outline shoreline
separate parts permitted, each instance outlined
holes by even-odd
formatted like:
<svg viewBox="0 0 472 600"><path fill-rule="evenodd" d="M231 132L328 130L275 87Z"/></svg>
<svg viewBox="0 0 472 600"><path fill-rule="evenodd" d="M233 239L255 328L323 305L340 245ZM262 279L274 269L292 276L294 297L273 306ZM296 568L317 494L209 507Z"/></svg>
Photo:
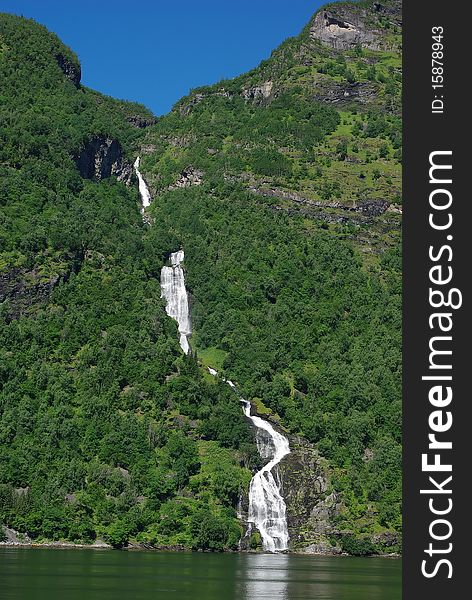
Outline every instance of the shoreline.
<svg viewBox="0 0 472 600"><path fill-rule="evenodd" d="M118 549L104 542L98 542L91 544L85 544L69 542L35 542L31 541L19 542L0 542L0 548L58 549L59 550L71 549L84 550L114 550L134 552L172 552L222 554L250 554L254 555L269 554L281 554L295 556L311 557L368 558L402 559L402 555L397 553L385 554L376 554L364 556L357 556L344 553L337 554L321 553L309 553L298 551L293 551L278 553L247 551L242 552L234 551L210 552L195 551L188 548L167 546L161 547L157 547L134 544Z"/></svg>

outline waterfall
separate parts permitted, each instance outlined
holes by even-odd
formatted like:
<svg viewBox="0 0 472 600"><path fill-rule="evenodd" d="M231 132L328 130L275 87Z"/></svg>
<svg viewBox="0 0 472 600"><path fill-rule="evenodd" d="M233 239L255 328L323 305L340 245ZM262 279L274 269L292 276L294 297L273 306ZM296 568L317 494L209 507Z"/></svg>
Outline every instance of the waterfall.
<svg viewBox="0 0 472 600"><path fill-rule="evenodd" d="M251 420L257 429L256 440L259 453L263 459L270 459L264 467L254 475L250 483L248 522L256 527L261 535L264 549L273 552L287 549L289 539L286 516L286 506L277 482L272 472L274 468L290 451L288 439L274 429L270 423L257 416L251 415L251 403L241 397L245 415Z"/></svg>
<svg viewBox="0 0 472 600"><path fill-rule="evenodd" d="M190 348L188 338L191 334L191 327L189 315L188 295L185 287L184 272L181 264L184 259L184 251L180 250L170 255L171 266L164 266L161 270L161 297L165 298L166 302L166 311L169 316L178 322L180 338L180 345L185 354L189 354Z"/></svg>
<svg viewBox="0 0 472 600"><path fill-rule="evenodd" d="M257 416L251 415L251 403L240 396L244 414L252 421L257 430L256 441L259 453L263 459L270 459L263 468L254 475L250 483L248 521L251 529L253 525L260 531L264 550L271 552L287 550L289 537L286 516L286 506L280 491L280 486L272 472L274 468L290 451L288 439L274 429L270 423ZM223 379L229 386L236 390L235 384L230 380ZM211 375L216 376L218 371L208 366L208 370Z"/></svg>
<svg viewBox="0 0 472 600"><path fill-rule="evenodd" d="M273 428L269 422L257 416L251 415L251 403L242 397L238 397L243 405L243 412L252 422L257 429L256 440L259 453L263 459L268 461L252 478L249 491L248 532L255 526L260 532L264 550L271 552L287 550L289 537L286 516L286 506L280 491L280 486L272 471L276 466L290 451L288 440ZM180 345L186 355L190 350L188 338L191 334L187 291L185 287L184 272L181 265L184 259L184 251L180 250L170 255L171 266L164 266L161 270L161 297L166 298L166 311L179 325ZM235 392L237 387L230 379L223 379ZM208 372L213 376L218 376L218 371L208 366Z"/></svg>
<svg viewBox="0 0 472 600"><path fill-rule="evenodd" d="M142 203L142 211L149 206L151 201L151 196L149 190L139 169L140 163L140 157L138 156L134 164L135 171L138 178L139 188L139 192L141 197Z"/></svg>

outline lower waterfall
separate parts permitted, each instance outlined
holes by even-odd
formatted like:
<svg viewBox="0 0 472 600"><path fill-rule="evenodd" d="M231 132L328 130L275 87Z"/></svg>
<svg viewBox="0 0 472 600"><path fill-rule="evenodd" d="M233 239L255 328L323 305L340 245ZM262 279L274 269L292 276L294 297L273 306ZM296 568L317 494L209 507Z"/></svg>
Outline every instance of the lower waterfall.
<svg viewBox="0 0 472 600"><path fill-rule="evenodd" d="M251 414L251 403L242 397L238 397L243 405L243 412L252 422L257 429L256 440L259 453L263 459L269 459L262 469L255 474L250 482L248 520L249 525L248 534L253 524L260 533L264 550L271 552L287 550L289 537L286 516L286 506L280 490L280 486L272 472L273 468L290 452L289 443L286 437L276 431L269 422L257 416ZM232 380L223 380L235 390L236 387ZM217 373L213 368L207 368L210 373L216 377Z"/></svg>
<svg viewBox="0 0 472 600"><path fill-rule="evenodd" d="M287 550L289 537L286 516L286 505L280 492L279 485L271 470L290 452L288 439L273 429L270 423L257 416L251 415L251 403L241 398L244 408L244 412L257 428L256 441L259 453L263 459L270 458L269 462L259 471L253 477L250 483L248 522L255 525L261 535L264 549L271 552ZM265 435L260 432L264 431Z"/></svg>
<svg viewBox="0 0 472 600"><path fill-rule="evenodd" d="M166 302L166 311L168 315L178 322L180 338L180 345L184 353L188 355L190 348L188 338L191 334L191 327L189 313L188 295L185 287L184 272L181 264L184 259L184 251L180 250L170 255L171 266L164 266L161 270L161 297L165 298Z"/></svg>
<svg viewBox="0 0 472 600"><path fill-rule="evenodd" d="M289 537L286 516L286 506L280 490L280 485L272 471L281 460L290 452L289 443L286 437L276 431L270 423L259 417L251 414L251 403L239 395L239 399L243 406L243 411L257 429L256 440L259 453L263 459L268 461L252 478L249 491L248 534L255 527L260 533L264 550L270 552L287 550ZM184 251L180 250L170 255L171 266L164 266L161 271L161 297L166 298L166 313L179 324L180 346L186 355L190 350L188 339L191 333L188 298L185 286L184 273L181 263L184 259ZM208 366L208 372L213 376L218 376L218 371ZM223 379L228 385L236 391L236 386L231 380Z"/></svg>

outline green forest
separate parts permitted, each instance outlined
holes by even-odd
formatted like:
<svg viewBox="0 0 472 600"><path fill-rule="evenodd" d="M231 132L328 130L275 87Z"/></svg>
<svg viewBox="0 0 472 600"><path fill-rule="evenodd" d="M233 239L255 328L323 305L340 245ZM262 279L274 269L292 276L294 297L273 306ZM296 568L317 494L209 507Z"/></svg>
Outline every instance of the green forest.
<svg viewBox="0 0 472 600"><path fill-rule="evenodd" d="M34 21L1 13L0 26L0 522L37 541L106 542L119 549L131 543L152 547L234 551L244 533L236 511L256 468L262 466L252 430L232 389L205 371L210 365L239 384L242 394L290 435L303 437L329 464L330 486L341 496L343 509L335 522L346 552L362 554L383 550L369 542L379 532L401 533L401 122L400 118L401 68L398 25L376 15L375 25L390 45L385 51L358 47L338 53L310 37L310 26L275 50L270 58L248 74L191 92L166 115L156 118L143 106L106 97L81 85L79 60L56 36ZM177 324L166 315L159 282L161 268L177 248L185 248L185 277L191 301L192 353L185 357L178 346ZM79 163L97 140L118 149L110 174L95 170L95 177L84 176ZM375 91L370 96L333 103L313 96L313 84ZM138 154L154 200L143 222L136 178L130 168ZM370 10L373 3L366 1L357 9Z"/></svg>

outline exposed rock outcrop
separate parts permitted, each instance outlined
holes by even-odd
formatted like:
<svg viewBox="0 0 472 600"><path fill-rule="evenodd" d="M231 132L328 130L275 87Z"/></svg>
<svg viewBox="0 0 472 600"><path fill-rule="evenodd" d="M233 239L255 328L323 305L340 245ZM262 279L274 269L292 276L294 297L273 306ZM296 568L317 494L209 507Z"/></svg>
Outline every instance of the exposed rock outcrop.
<svg viewBox="0 0 472 600"><path fill-rule="evenodd" d="M337 201L320 201L314 200L293 192L271 188L266 188L250 187L249 190L258 195L289 200L297 204L318 209L335 209L352 213L358 213L364 216L369 217L380 216L388 210L390 203L384 200L367 200L358 202L352 206L347 205Z"/></svg>
<svg viewBox="0 0 472 600"><path fill-rule="evenodd" d="M258 85L242 89L238 94L233 91L226 90L222 88L216 91L203 93L199 92L192 95L190 99L185 102L180 104L178 110L182 116L187 116L192 112L193 108L209 96L231 99L236 95L240 95L246 102L252 102L258 105L268 104L275 96L273 81L269 80Z"/></svg>
<svg viewBox="0 0 472 600"><path fill-rule="evenodd" d="M291 453L281 461L278 471L287 508L287 517L290 536L290 549L314 553L335 554L340 552L339 548L329 542L328 537L337 531L333 523L336 516L340 515L341 503L339 495L330 488L328 467L326 462L309 442L298 437L290 436Z"/></svg>
<svg viewBox="0 0 472 600"><path fill-rule="evenodd" d="M379 50L381 46L381 42L379 34L367 27L363 15L342 7L341 9L335 10L322 10L316 16L310 29L310 34L312 38L318 39L338 50L354 48L358 45L364 47L375 50Z"/></svg>
<svg viewBox="0 0 472 600"><path fill-rule="evenodd" d="M379 17L387 19L389 23L399 27L403 26L402 25L402 0L385 0L381 2L377 2L373 3L373 10Z"/></svg>
<svg viewBox="0 0 472 600"><path fill-rule="evenodd" d="M257 103L262 104L270 98L273 92L273 81L267 81L258 86L251 87L243 90L241 95L245 101L249 101Z"/></svg>
<svg viewBox="0 0 472 600"><path fill-rule="evenodd" d="M217 97L230 98L234 96L234 93L224 89L224 87L216 91L202 93L200 92L193 94L189 100L178 105L178 110L182 116L187 116L192 111L194 107L206 98L210 96Z"/></svg>
<svg viewBox="0 0 472 600"><path fill-rule="evenodd" d="M398 547L401 546L402 540L400 535L396 532L391 531L387 531L376 534L372 536L372 542L378 546L378 547L382 548L384 552L391 552L395 553L398 551Z"/></svg>
<svg viewBox="0 0 472 600"><path fill-rule="evenodd" d="M126 118L127 121L132 125L137 128L145 128L155 124L158 121L154 118L149 118L141 116L135 115Z"/></svg>
<svg viewBox="0 0 472 600"><path fill-rule="evenodd" d="M0 274L0 304L6 302L5 311L6 319L11 320L18 318L28 310L33 305L42 303L47 301L50 295L59 284L67 281L73 272L77 272L80 268L80 258L73 258L67 267L46 277L34 269L29 270L24 268L15 267Z"/></svg>
<svg viewBox="0 0 472 600"><path fill-rule="evenodd" d="M131 162L127 160L124 156L122 148L118 141L104 136L96 136L89 140L84 147L75 158L76 164L83 178L99 181L113 175L120 181L124 182L126 185L130 185L133 174L133 168Z"/></svg>
<svg viewBox="0 0 472 600"><path fill-rule="evenodd" d="M329 78L319 76L315 86L313 87L312 98L319 102L338 105L340 107L354 103L362 105L371 105L377 103L378 90L375 85L369 82L355 82L351 83L345 82L336 82Z"/></svg>
<svg viewBox="0 0 472 600"><path fill-rule="evenodd" d="M175 184L169 187L169 189L173 189L180 188L189 187L193 185L199 185L202 183L203 173L201 170L194 168L190 166L182 171L178 179Z"/></svg>
<svg viewBox="0 0 472 600"><path fill-rule="evenodd" d="M155 144L145 144L141 146L141 154L151 154L156 151L157 147Z"/></svg>
<svg viewBox="0 0 472 600"><path fill-rule="evenodd" d="M191 99L187 102L180 104L179 111L182 116L187 116L197 104L199 104L206 96L202 93L198 93L193 95Z"/></svg>
<svg viewBox="0 0 472 600"><path fill-rule="evenodd" d="M330 5L316 14L310 26L310 37L339 50L353 49L357 46L374 50L388 50L391 46L392 42L384 32L387 27L391 30L401 26L401 0L388 0L383 3L374 3L370 6L364 7L358 5L342 3Z"/></svg>
<svg viewBox="0 0 472 600"><path fill-rule="evenodd" d="M360 202L355 206L350 209L354 211L370 217L378 216L386 212L390 205L390 203L384 200L369 200Z"/></svg>
<svg viewBox="0 0 472 600"><path fill-rule="evenodd" d="M171 145L178 148L187 148L197 141L196 135L186 134L188 135L181 135L169 136L164 139Z"/></svg>
<svg viewBox="0 0 472 600"><path fill-rule="evenodd" d="M3 531L3 535L4 541L0 540L0 544L9 545L26 545L31 544L31 539L27 533L23 534L11 528L4 526L0 525L0 527Z"/></svg>
<svg viewBox="0 0 472 600"><path fill-rule="evenodd" d="M55 58L59 66L64 73L67 78L72 81L77 88L80 86L81 74L81 69L80 64L73 62L67 58L62 54L56 54Z"/></svg>
<svg viewBox="0 0 472 600"><path fill-rule="evenodd" d="M273 205L271 210L283 212L291 216L302 216L306 218L326 223L339 224L367 225L370 221L368 218L360 216L348 215L337 212L328 213L328 212L319 210L315 211L304 208L291 208L278 205Z"/></svg>

